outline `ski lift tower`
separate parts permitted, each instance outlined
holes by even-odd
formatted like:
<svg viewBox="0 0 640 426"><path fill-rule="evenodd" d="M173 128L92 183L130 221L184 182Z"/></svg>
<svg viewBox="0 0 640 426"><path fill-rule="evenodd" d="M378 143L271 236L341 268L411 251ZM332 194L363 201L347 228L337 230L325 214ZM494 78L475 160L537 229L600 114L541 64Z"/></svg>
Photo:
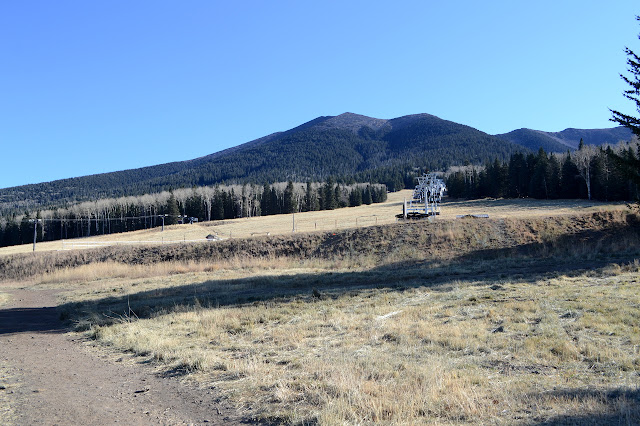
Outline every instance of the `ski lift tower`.
<svg viewBox="0 0 640 426"><path fill-rule="evenodd" d="M404 200L403 215L404 219L411 218L418 218L427 217L440 214L440 204L443 195L446 190L446 186L443 180L437 177L435 173L429 173L417 178L419 184L415 187L411 200Z"/></svg>

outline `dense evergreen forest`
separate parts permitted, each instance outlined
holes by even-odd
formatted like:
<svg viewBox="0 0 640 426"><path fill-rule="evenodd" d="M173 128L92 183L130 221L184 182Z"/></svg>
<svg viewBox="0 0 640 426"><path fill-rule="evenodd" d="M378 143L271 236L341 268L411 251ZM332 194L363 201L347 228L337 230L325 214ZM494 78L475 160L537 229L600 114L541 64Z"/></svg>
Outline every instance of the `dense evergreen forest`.
<svg viewBox="0 0 640 426"><path fill-rule="evenodd" d="M515 153L506 163L497 159L481 167L469 165L450 169L446 179L449 197L472 198L493 197L520 198L527 197L543 199L579 198L606 201L630 201L638 199L639 191L638 187L615 163L615 154L628 161L638 161L640 157L639 145L634 143L615 146L597 147L590 145L581 145L577 151L560 154L548 154L541 147L536 154Z"/></svg>
<svg viewBox="0 0 640 426"><path fill-rule="evenodd" d="M253 184L191 188L145 195L106 199L75 204L71 207L32 212L19 216L0 217L0 247L33 242L34 228L39 242L124 232L156 227L165 224L187 223L195 220L205 221L331 209L382 202L388 197L385 185L371 184L340 185L330 179L321 184L309 182L303 184L291 182L257 186Z"/></svg>

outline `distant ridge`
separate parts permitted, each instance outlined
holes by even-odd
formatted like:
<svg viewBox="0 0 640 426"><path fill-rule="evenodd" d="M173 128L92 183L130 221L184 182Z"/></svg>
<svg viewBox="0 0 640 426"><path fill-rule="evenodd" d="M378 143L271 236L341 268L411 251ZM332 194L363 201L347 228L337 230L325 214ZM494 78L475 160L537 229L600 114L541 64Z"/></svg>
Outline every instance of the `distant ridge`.
<svg viewBox="0 0 640 426"><path fill-rule="evenodd" d="M504 139L532 150L536 150L541 147L548 152L564 152L577 149L581 138L585 143L599 146L605 144L616 144L621 141L627 141L631 140L632 134L628 128L620 127L601 129L581 129L569 128L559 132L548 132L523 128L508 133L496 135L498 137Z"/></svg>
<svg viewBox="0 0 640 426"><path fill-rule="evenodd" d="M250 183L259 185L280 181L321 181L330 176L340 179L385 183L392 189L402 184L404 174L418 169L443 170L452 165L482 163L496 159L507 160L513 152L535 150L541 146L548 152L563 151L576 147L581 136L588 143L616 142L630 137L630 133L622 128L588 130L568 129L562 132L553 133L522 129L501 135L492 136L471 127L442 119L430 114L417 114L388 119L380 119L348 112L335 116L321 116L288 130L274 133L225 150L191 160L163 164L141 168L0 189L0 213L55 206L89 200L130 195L138 195L176 188L227 183Z"/></svg>

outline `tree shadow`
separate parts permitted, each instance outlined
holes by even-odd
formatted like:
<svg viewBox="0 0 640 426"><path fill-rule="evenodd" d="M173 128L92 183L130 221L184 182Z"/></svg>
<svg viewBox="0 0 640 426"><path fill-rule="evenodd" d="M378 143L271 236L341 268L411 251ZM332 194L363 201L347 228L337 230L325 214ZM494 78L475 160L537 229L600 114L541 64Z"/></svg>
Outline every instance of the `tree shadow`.
<svg viewBox="0 0 640 426"><path fill-rule="evenodd" d="M600 407L605 406L606 412L589 412L589 410L579 413L557 415L550 418L529 423L530 425L545 426L576 425L610 425L614 424L625 425L640 425L640 389L619 389L604 391L581 389L565 389L531 395L531 399L542 402L551 400L570 401L574 405L589 405L595 401Z"/></svg>
<svg viewBox="0 0 640 426"><path fill-rule="evenodd" d="M64 324L60 321L57 308L53 307L43 307L41 308L16 308L0 309L0 335L5 335L28 332L51 333L61 333L66 331Z"/></svg>
<svg viewBox="0 0 640 426"><path fill-rule="evenodd" d="M501 283L529 283L562 275L571 276L607 266L613 262L634 261L637 252L617 253L586 258L543 256L531 255L548 249L538 243L512 248L484 249L460 256L452 260L412 260L381 265L370 269L329 272L263 275L234 279L214 279L185 285L147 290L125 295L111 296L93 301L65 304L60 307L63 314L82 326L82 318L93 314L93 324L98 314L105 323L121 320L128 320L199 307L247 306L253 304L287 302L295 299L310 302L320 299L337 298L346 294L354 294L366 291L403 291L416 288L428 288L432 291L450 291L463 284L480 286L485 285L490 286ZM560 244L570 246L583 237L578 233Z"/></svg>
<svg viewBox="0 0 640 426"><path fill-rule="evenodd" d="M426 287L434 291L449 291L464 282L476 285L488 285L507 280L512 283L537 281L541 279L561 275L574 275L610 264L635 261L640 251L640 222L636 216L628 216L626 222L608 223L607 218L598 216L589 220L601 220L603 226L586 229L576 226L573 232L547 236L529 243L510 246L507 241L494 242L478 234L469 242L469 246L451 248L441 247L447 255L440 259L438 244L414 247L425 252L423 258L386 263L372 268L333 272L327 271L272 275L263 274L239 279L215 279L179 286L160 288L104 298L89 302L64 304L60 307L64 315L79 324L81 329L90 325L85 319L92 315L91 325L151 316L199 306L215 307L232 306L297 299L311 301L320 298L336 298L351 292L370 291L401 291L412 288ZM316 248L324 256L316 256L312 253L299 254L298 259L357 259L363 252L365 257L370 255L370 247L353 246L371 240L370 236L361 240L350 234L331 235ZM406 235L400 248L411 247L412 235ZM382 257L393 258L394 254L382 254ZM261 257L258 253L254 253L250 258Z"/></svg>

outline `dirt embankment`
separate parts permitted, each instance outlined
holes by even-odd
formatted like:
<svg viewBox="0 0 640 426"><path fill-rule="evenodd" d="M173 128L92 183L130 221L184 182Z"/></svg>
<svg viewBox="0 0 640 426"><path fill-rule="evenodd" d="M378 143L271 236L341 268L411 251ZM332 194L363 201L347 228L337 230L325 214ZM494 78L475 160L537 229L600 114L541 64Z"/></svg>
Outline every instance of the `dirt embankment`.
<svg viewBox="0 0 640 426"><path fill-rule="evenodd" d="M290 257L302 259L331 259L362 256L372 256L388 262L405 260L408 248L426 259L451 259L470 256L494 257L518 255L545 256L593 256L599 253L635 250L640 248L640 218L631 212L615 211L575 216L564 216L530 219L469 219L422 221L410 222L331 232L321 232L230 240L199 244L180 244L150 247L113 247L65 252L50 252L0 257L0 280L19 280L61 269L108 261L132 264L150 264L169 261L215 261L233 258L265 258Z"/></svg>

